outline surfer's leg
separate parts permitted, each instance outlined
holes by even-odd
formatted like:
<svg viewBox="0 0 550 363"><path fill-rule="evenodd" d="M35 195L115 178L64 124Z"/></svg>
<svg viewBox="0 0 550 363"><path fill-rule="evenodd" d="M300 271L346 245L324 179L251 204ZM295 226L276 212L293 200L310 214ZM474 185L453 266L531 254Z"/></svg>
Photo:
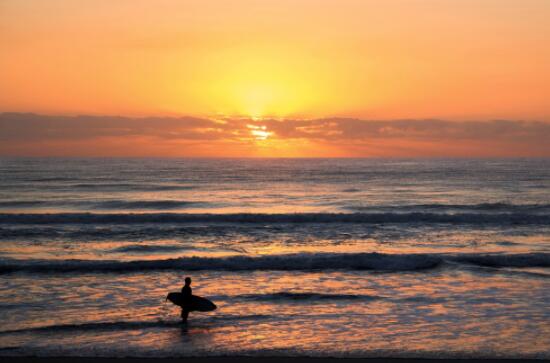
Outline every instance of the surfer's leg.
<svg viewBox="0 0 550 363"><path fill-rule="evenodd" d="M181 313L181 317L184 322L186 322L188 318L189 312L188 310L184 309L182 309Z"/></svg>

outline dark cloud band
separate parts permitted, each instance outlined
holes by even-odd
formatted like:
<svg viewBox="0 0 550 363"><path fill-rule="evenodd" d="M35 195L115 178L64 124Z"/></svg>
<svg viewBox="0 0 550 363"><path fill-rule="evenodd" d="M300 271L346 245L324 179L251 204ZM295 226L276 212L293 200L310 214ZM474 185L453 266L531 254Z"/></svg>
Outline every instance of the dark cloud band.
<svg viewBox="0 0 550 363"><path fill-rule="evenodd" d="M239 118L218 120L189 117L155 117L137 118L110 116L50 116L21 113L1 113L0 118L0 139L7 141L61 140L66 139L73 140L103 137L142 136L168 139L209 140L240 138L249 135L250 125L263 126L276 137L286 139L302 138L332 141L369 138L384 139L392 139L399 138L421 140L447 139L454 140L466 139L475 140L486 140L545 142L550 139L550 122L507 120L473 121L418 120L418 119L385 121L342 118L331 118L307 120L282 120L267 119L259 121Z"/></svg>

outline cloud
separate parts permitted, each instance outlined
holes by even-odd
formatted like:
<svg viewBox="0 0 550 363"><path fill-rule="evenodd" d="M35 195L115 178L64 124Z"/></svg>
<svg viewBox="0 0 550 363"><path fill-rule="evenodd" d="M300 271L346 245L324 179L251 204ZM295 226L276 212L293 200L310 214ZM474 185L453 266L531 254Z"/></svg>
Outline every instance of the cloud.
<svg viewBox="0 0 550 363"><path fill-rule="evenodd" d="M477 140L528 140L543 142L550 137L550 123L531 121L496 120L490 121L469 121L465 122L437 120L403 120L385 121L336 118L305 121L271 121L266 123L270 129L285 137L298 138L303 137L327 140L353 140L374 138L379 139L388 139L401 138L421 140L460 140L464 139Z"/></svg>
<svg viewBox="0 0 550 363"><path fill-rule="evenodd" d="M251 144L266 139L273 139L289 142L305 140L323 145L331 145L344 149L354 147L353 155L362 155L361 145L371 147L366 156L372 154L373 144L383 148L393 149L396 155L407 155L407 150L415 150L414 155L423 155L422 148L431 150L427 154L437 156L456 155L445 150L463 150L457 154L508 155L529 155L550 156L550 148L546 145L550 137L550 122L511 120L469 121L423 120L397 120L389 121L342 118L329 118L309 120L278 120L274 119L254 120L247 118L233 118L213 119L190 117L148 117L138 118L114 116L51 116L22 113L1 113L0 118L0 155L10 155L16 150L24 150L24 145L41 144L47 156L49 147L65 142L74 154L78 156L78 143L110 141L110 144L121 143L131 140L148 144L148 151L168 145L193 145L202 144L214 157L217 149L224 143ZM260 138L253 132L258 130L270 137ZM511 148L517 149L515 154L511 151L503 152ZM486 146L487 152L478 152Z"/></svg>
<svg viewBox="0 0 550 363"><path fill-rule="evenodd" d="M63 139L86 139L100 137L141 136L147 136L165 138L175 138L208 139L208 133L204 133L204 129L215 128L216 123L209 120L189 117L181 118L165 118L159 117L133 118L114 116L47 116L34 114L16 113L2 113L0 117L0 140L8 140L12 141L21 140L30 141L34 140Z"/></svg>

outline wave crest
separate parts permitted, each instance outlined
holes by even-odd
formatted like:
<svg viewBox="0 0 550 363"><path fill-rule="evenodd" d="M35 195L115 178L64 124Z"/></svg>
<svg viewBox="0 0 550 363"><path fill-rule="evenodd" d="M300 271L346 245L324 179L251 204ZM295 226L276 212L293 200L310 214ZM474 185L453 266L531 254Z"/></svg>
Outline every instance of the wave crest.
<svg viewBox="0 0 550 363"><path fill-rule="evenodd" d="M27 214L5 213L0 214L0 224L128 224L151 223L221 223L244 224L273 223L271 224L342 223L376 224L387 223L418 223L485 224L504 224L527 225L535 224L550 225L550 214L518 213L499 213L495 214L477 213L427 213L423 212L403 213L307 213L285 214L254 214L250 213L222 214L163 213L117 213L105 214L83 213ZM145 204L131 206L136 208L157 207L157 205ZM182 207L178 201L178 207Z"/></svg>
<svg viewBox="0 0 550 363"><path fill-rule="evenodd" d="M315 301L319 300L323 301L330 300L373 300L380 297L369 295L343 294L311 293L312 292L276 292L278 293L262 294L253 294L239 295L232 298L238 298L246 300L261 301L289 301L287 300L296 301Z"/></svg>
<svg viewBox="0 0 550 363"><path fill-rule="evenodd" d="M441 265L446 261L494 267L550 267L550 253L498 254L395 254L370 253L304 253L300 254L271 255L256 257L242 255L226 257L185 257L172 259L154 260L121 261L105 260L28 260L24 261L14 260L5 260L0 263L0 273L25 272L53 273L88 272L113 272L120 273L159 270L179 270L184 271L207 270L244 271L261 270L300 271L352 270L371 270L392 272L403 271L416 271L435 268Z"/></svg>

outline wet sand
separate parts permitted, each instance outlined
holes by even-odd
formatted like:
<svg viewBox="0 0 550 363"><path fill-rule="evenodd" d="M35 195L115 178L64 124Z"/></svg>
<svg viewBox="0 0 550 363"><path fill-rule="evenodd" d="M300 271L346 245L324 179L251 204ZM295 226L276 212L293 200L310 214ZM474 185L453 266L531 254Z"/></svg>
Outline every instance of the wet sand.
<svg viewBox="0 0 550 363"><path fill-rule="evenodd" d="M550 360L526 359L435 359L409 358L345 358L317 357L243 357L233 356L231 357L192 357L158 358L134 358L130 357L120 358L88 357L1 357L4 362L8 362L21 363L25 362L48 363L67 363L71 362L90 363L179 363L183 362L190 363L274 363L283 361L287 363L391 363L494 363L539 363L550 362Z"/></svg>

